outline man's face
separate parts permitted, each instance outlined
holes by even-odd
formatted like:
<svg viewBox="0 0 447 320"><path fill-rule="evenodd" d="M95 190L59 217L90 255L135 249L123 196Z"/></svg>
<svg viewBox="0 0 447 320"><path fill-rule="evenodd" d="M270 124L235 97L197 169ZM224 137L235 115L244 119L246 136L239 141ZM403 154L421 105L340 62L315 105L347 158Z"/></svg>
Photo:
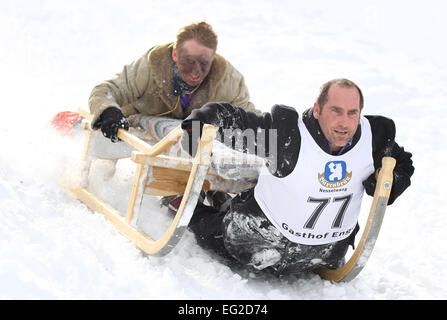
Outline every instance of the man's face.
<svg viewBox="0 0 447 320"><path fill-rule="evenodd" d="M180 75L187 84L191 86L196 86L201 83L208 74L210 70L215 54L214 50L202 45L194 39L191 39L184 42L181 47L172 50L172 58L177 64Z"/></svg>
<svg viewBox="0 0 447 320"><path fill-rule="evenodd" d="M339 151L352 138L356 131L359 123L360 115L360 96L358 90L355 88L343 87L333 84L328 91L328 102L321 108L316 102L314 105L314 116L318 121L325 137L329 141L332 151Z"/></svg>

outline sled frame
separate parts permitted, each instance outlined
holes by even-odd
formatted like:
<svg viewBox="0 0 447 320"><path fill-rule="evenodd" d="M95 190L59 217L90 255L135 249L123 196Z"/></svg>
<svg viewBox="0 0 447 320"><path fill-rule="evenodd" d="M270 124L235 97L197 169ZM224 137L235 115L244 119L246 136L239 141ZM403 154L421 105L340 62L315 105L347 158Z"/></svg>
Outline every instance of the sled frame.
<svg viewBox="0 0 447 320"><path fill-rule="evenodd" d="M315 271L324 279L336 282L348 282L352 280L362 271L372 252L380 230L388 202L393 181L393 172L396 162L394 158L385 156L382 160L382 167L379 172L377 179L376 187L373 200L364 230L356 249L349 260L343 266L338 269L319 268Z"/></svg>
<svg viewBox="0 0 447 320"><path fill-rule="evenodd" d="M182 137L183 131L180 126L173 130L169 134L156 144L152 146L124 129L118 129L118 138L137 150L131 153L131 158L137 165L127 209L125 215L121 213L93 192L88 190L88 180L90 168L94 157L91 156L92 149L91 140L93 132L90 128L89 113L83 113L85 119L83 125L87 133L79 184L68 189L72 193L92 210L103 214L114 226L118 231L130 240L146 254L162 256L170 252L181 238L189 223L204 185L206 181L208 188L213 184L208 181L214 177L207 177L213 142L216 132L216 128L210 125L204 125L202 135L199 141L196 155L192 160L171 158L161 155L165 151ZM175 216L167 230L159 239L155 240L136 227L136 217L140 212L142 199L144 193L157 196L163 196L183 194L182 200ZM158 180L156 176L163 177ZM222 185L222 181L218 181L220 185Z"/></svg>

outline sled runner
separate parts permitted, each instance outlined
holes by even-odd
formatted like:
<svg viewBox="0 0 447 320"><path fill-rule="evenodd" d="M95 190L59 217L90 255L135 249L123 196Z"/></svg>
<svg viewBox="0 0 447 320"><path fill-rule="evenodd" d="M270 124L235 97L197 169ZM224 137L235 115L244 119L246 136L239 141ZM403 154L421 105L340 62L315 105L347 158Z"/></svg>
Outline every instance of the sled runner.
<svg viewBox="0 0 447 320"><path fill-rule="evenodd" d="M120 129L117 135L123 142L114 143L102 136L100 130L91 131L90 124L91 115L81 109L80 111L84 118L83 127L87 132L80 180L79 185L70 187L70 191L90 208L105 215L118 231L132 241L144 252L151 255L158 255L162 256L170 252L180 239L186 229L191 218L202 190L213 190L231 193L237 193L254 186L257 177L257 173L262 163L257 161L246 170L240 170L240 175L235 175L234 171L228 169L228 163L211 162L211 153L216 130L213 126L205 125L201 137L197 154L195 158L182 158L181 149L178 143L183 134L178 120L149 117L145 117L130 121L137 122L146 130L139 130L132 127L127 131ZM93 161L99 159L117 160L130 157L136 165L132 188L126 212L122 213L89 189L89 177ZM182 200L175 216L169 226L161 237L157 238L147 234L137 226L138 220L147 213L140 210L144 194L154 196L167 196L183 194ZM152 146L147 141L154 142L161 138L163 138ZM174 157L165 154L174 154Z"/></svg>
<svg viewBox="0 0 447 320"><path fill-rule="evenodd" d="M333 269L321 268L316 271L323 279L339 282L348 282L355 278L362 270L369 258L373 249L381 227L390 194L393 181L393 171L396 162L394 158L388 157L382 158L382 167L377 178L376 188L372 204L362 236L356 249L351 257L345 265L338 269Z"/></svg>

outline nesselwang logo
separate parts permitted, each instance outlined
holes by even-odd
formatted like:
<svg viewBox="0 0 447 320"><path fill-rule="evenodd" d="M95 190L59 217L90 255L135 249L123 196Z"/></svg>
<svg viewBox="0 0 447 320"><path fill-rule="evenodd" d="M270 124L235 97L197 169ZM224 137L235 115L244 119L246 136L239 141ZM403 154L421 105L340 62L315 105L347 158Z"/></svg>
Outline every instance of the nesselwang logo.
<svg viewBox="0 0 447 320"><path fill-rule="evenodd" d="M347 184L351 180L352 176L352 171L347 173L346 166L346 162L342 161L331 161L325 164L325 168L323 173L318 173L318 179L321 185L327 188L336 188L341 187Z"/></svg>

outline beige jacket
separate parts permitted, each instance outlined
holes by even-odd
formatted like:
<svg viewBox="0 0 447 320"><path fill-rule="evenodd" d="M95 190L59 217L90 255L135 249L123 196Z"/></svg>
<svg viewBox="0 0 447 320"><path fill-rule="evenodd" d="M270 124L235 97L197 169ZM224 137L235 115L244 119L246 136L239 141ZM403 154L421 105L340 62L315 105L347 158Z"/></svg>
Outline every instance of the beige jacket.
<svg viewBox="0 0 447 320"><path fill-rule="evenodd" d="M140 113L153 116L169 116L174 118L183 119L190 114L192 109L199 108L208 102L228 102L234 105L239 106L249 111L260 113L249 100L249 93L242 74L220 55L216 54L212 66L208 75L195 92L188 108L183 111L178 96L173 95L173 61L171 55L173 43L153 47L140 58L130 64L125 66L122 72L115 75L112 79L105 81L94 88L89 99L90 112L93 114L92 125L106 108L113 106L120 108L126 117L133 114Z"/></svg>

